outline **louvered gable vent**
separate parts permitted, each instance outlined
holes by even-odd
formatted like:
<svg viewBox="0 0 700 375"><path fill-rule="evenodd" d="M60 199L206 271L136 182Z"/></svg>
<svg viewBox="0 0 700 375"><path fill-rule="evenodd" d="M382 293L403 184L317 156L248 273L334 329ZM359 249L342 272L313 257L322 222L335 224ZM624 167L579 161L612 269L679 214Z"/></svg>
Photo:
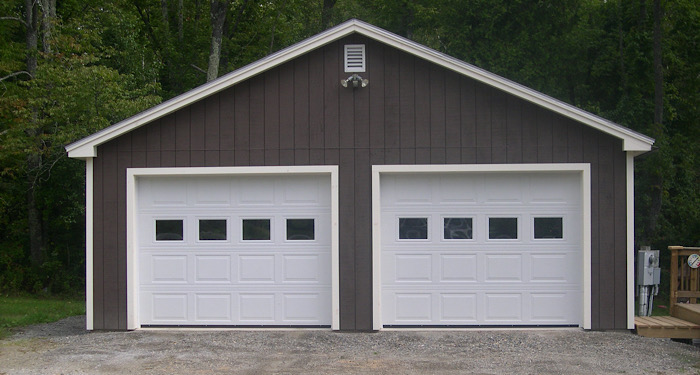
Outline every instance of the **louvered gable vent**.
<svg viewBox="0 0 700 375"><path fill-rule="evenodd" d="M365 45L361 44L356 45L345 45L345 72L365 72Z"/></svg>

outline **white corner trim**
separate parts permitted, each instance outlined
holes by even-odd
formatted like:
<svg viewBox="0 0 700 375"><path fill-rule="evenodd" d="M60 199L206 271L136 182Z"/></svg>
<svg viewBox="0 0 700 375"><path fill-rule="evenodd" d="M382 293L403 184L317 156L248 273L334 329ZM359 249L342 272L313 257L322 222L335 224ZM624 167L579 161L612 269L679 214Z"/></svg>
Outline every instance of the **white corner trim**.
<svg viewBox="0 0 700 375"><path fill-rule="evenodd" d="M331 276L332 292L332 319L331 330L340 330L340 294L339 287L340 283L339 278L339 199L338 166L332 166L330 170L331 187L331 262L332 272Z"/></svg>
<svg viewBox="0 0 700 375"><path fill-rule="evenodd" d="M591 194L591 181L590 164L577 164L582 166L582 205L583 217L582 222L583 226L582 230L583 246L583 274L584 278L583 287L583 329L589 330L592 329L592 243L591 239L592 233Z"/></svg>
<svg viewBox="0 0 700 375"><path fill-rule="evenodd" d="M534 90L462 61L362 21L353 19L291 46L225 75L216 80L198 87L71 144L66 146L69 157L76 158L96 157L97 146L145 124L174 112L178 109L225 89L251 77L353 33L357 33L381 42L486 84L612 135L623 140L624 151L649 151L654 140L651 138Z"/></svg>
<svg viewBox="0 0 700 375"><path fill-rule="evenodd" d="M627 229L626 237L627 247L627 329L635 329L634 319L635 315L635 296L634 273L634 233L635 229L634 208L634 153L628 152L626 156L626 199L627 219L626 223Z"/></svg>
<svg viewBox="0 0 700 375"><path fill-rule="evenodd" d="M380 172L381 166L372 166L372 261L373 307L373 330L381 330L383 327L381 311L382 311L381 298L381 231L381 213Z"/></svg>
<svg viewBox="0 0 700 375"><path fill-rule="evenodd" d="M127 168L127 298L127 328L131 330L140 328L139 311L138 247L136 234L138 225L136 215L138 198L137 179L144 177L169 176L213 176L232 175L243 176L247 175L324 174L328 175L331 192L331 306L332 317L331 330L340 330L339 254L339 210L338 175L338 166L266 166L264 167L196 167L174 168Z"/></svg>
<svg viewBox="0 0 700 375"><path fill-rule="evenodd" d="M85 277L85 292L86 326L86 330L94 330L94 267L94 259L93 255L94 247L94 211L94 187L93 183L94 179L94 158L86 158L85 183L85 216L86 224L85 261L86 272Z"/></svg>
<svg viewBox="0 0 700 375"><path fill-rule="evenodd" d="M591 306L592 295L591 254L591 198L590 163L553 163L549 164L486 164L422 165L373 165L372 170L372 216L373 308L373 330L383 330L381 311L381 185L381 176L385 174L430 174L435 173L504 172L577 172L581 173L582 203L582 233L583 293L582 297L583 306L581 328L586 329L591 329L592 315Z"/></svg>

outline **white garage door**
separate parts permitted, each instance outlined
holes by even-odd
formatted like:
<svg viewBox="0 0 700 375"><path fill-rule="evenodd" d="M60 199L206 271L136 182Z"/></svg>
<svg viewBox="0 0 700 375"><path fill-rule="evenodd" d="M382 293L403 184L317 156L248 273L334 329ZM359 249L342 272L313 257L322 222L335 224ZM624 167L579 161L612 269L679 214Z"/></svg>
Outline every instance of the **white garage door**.
<svg viewBox="0 0 700 375"><path fill-rule="evenodd" d="M329 326L331 322L331 274L330 181L327 176L258 176L143 177L137 181L137 230L139 273L139 321L143 325Z"/></svg>
<svg viewBox="0 0 700 375"><path fill-rule="evenodd" d="M552 172L508 173L471 173L396 174L381 176L381 301L383 326L471 326L582 325L582 226L581 173Z"/></svg>

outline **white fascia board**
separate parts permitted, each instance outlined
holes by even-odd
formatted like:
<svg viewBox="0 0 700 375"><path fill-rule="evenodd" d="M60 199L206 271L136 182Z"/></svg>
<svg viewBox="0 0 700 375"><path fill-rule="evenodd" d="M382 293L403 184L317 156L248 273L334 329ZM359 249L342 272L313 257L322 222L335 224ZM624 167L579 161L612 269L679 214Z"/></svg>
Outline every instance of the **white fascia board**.
<svg viewBox="0 0 700 375"><path fill-rule="evenodd" d="M654 140L646 136L592 114L487 71L362 21L353 19L234 71L223 76L218 79L182 94L145 111L65 147L70 157L77 158L95 157L97 146L147 123L162 117L203 98L228 88L242 81L352 33L357 33L384 43L411 54L484 83L607 133L624 140L623 151L649 151Z"/></svg>

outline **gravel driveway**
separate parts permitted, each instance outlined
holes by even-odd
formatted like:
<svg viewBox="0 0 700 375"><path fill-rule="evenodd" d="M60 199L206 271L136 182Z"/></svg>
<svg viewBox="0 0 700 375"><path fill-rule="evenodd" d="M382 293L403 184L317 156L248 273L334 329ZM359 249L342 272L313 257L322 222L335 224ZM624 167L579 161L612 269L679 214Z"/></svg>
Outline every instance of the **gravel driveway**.
<svg viewBox="0 0 700 375"><path fill-rule="evenodd" d="M307 374L621 374L700 374L700 348L664 339L650 339L623 332L587 332L577 329L556 330L446 331L384 331L377 333L338 333L325 330L191 331L160 330L125 332L84 332L84 317L73 317L54 323L29 327L0 342L0 374Z"/></svg>

